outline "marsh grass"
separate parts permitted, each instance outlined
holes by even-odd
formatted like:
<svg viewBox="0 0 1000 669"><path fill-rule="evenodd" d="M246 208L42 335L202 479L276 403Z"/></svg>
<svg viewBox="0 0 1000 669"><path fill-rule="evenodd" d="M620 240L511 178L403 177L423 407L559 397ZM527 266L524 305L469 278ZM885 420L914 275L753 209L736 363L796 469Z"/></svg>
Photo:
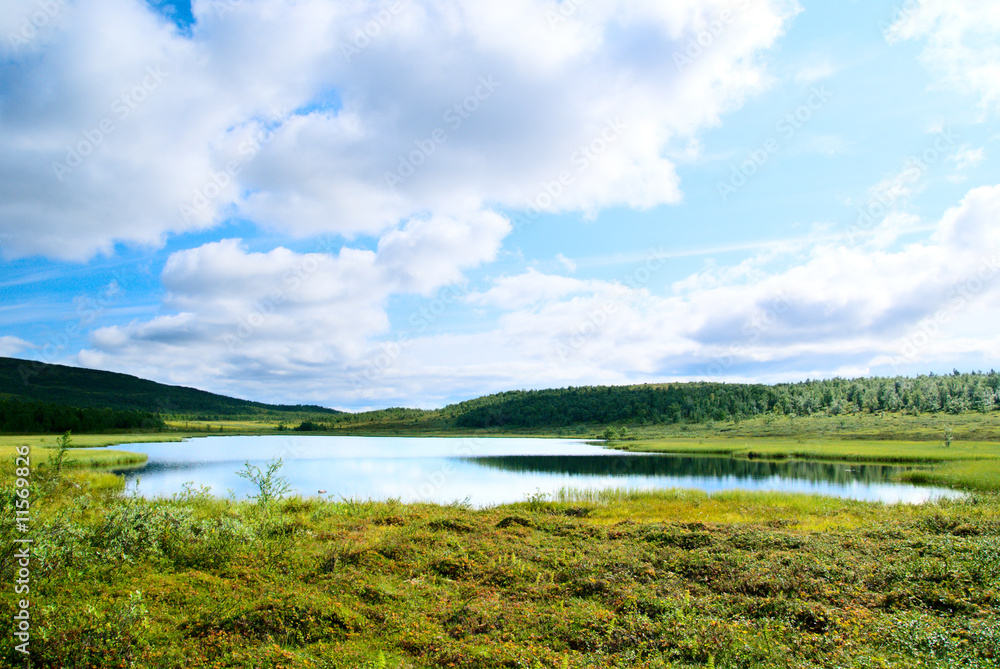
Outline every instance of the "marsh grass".
<svg viewBox="0 0 1000 669"><path fill-rule="evenodd" d="M752 438L736 439L715 437L695 440L685 439L659 439L610 444L613 448L634 452L718 455L747 458L781 459L923 465L922 469L898 473L899 480L922 484L934 484L983 491L1000 491L1000 444L988 441L953 441L949 447L942 442L856 439L858 440L787 438Z"/></svg>
<svg viewBox="0 0 1000 669"><path fill-rule="evenodd" d="M1000 494L985 492L917 505L872 503L783 493L563 489L554 495L527 495L522 502L477 510L462 502L444 506L373 500L287 496L273 471L268 494L256 502L216 498L194 482L170 497L147 501L123 489L121 478L78 465L117 458L113 451L70 450L58 475L48 461L55 443L32 437L32 476L32 667L333 669L367 667L573 668L592 667L1000 667ZM967 438L991 428L981 421L968 430L951 420L954 439L872 439L859 436L876 417L862 417L848 440L823 435L747 437L692 436L623 443L628 447L749 457L860 459L933 465L904 473L909 480L962 485L973 490L1000 491L997 441ZM12 546L14 494L9 470L0 477L0 542ZM0 666L22 666L23 658L13 650L11 618L0 620ZM0 555L0 579L12 583L15 564L9 551ZM930 422L891 432L895 436L943 427ZM103 437L73 436L78 445L96 445ZM5 587L0 600L12 610L15 594ZM0 439L0 459L17 442ZM778 418L767 429L785 430Z"/></svg>
<svg viewBox="0 0 1000 669"><path fill-rule="evenodd" d="M447 505L292 497L270 500L272 524L263 525L258 503L213 498L195 483L169 498L148 500L105 486L87 470L63 470L66 480L38 493L32 576L36 667L161 667L293 669L380 667L642 667L997 666L1000 643L1000 499L991 494L919 505L890 505L775 493L611 490L597 492L566 489L555 495L476 511L463 503ZM7 628L0 663L18 667ZM14 565L4 558L0 571L9 583ZM0 597L8 605L14 595L7 588Z"/></svg>
<svg viewBox="0 0 1000 669"><path fill-rule="evenodd" d="M946 463L935 467L902 473L900 479L919 484L950 485L970 490L1000 490L1000 460L969 460Z"/></svg>
<svg viewBox="0 0 1000 669"><path fill-rule="evenodd" d="M66 452L62 465L64 471L76 468L95 468L139 465L146 462L147 455L124 451L100 448L73 448ZM32 444L31 453L32 464L41 466L53 464L58 452L57 448L51 447L37 447ZM0 462L12 462L15 456L15 446L0 446ZM0 474L0 479L10 476L11 467L5 467L6 471Z"/></svg>

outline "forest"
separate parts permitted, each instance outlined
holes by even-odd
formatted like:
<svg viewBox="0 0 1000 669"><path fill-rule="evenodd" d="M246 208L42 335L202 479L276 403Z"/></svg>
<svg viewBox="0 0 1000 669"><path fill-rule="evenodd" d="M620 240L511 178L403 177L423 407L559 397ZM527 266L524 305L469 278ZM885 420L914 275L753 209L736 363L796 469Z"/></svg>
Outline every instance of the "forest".
<svg viewBox="0 0 1000 669"><path fill-rule="evenodd" d="M454 418L456 426L469 428L566 426L579 423L602 424L623 423L627 424L700 423L712 420L739 420L769 413L802 416L822 412L834 415L859 412L960 413L968 411L988 412L1000 408L1000 374L992 370L988 373L979 372L909 377L814 380L790 384L765 385L757 384L683 383L630 386L591 386L549 390L509 391L446 407L441 413Z"/></svg>
<svg viewBox="0 0 1000 669"><path fill-rule="evenodd" d="M69 431L76 433L99 433L113 431L148 430L158 430L167 428L163 419L159 414L148 411L101 408L81 408L41 402L26 402L10 399L0 399L0 433L19 434L28 434L61 433Z"/></svg>

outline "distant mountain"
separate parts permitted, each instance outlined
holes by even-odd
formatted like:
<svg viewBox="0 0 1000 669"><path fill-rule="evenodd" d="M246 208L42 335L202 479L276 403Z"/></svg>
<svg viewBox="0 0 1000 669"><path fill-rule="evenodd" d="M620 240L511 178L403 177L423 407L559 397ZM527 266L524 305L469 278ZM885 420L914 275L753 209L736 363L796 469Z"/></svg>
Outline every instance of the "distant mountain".
<svg viewBox="0 0 1000 669"><path fill-rule="evenodd" d="M272 413L302 413L335 415L342 412L313 405L274 405L233 398L187 387L166 385L124 374L17 359L0 357L0 397L28 402L40 402L76 407L144 411L170 415L210 416L214 418L258 415Z"/></svg>

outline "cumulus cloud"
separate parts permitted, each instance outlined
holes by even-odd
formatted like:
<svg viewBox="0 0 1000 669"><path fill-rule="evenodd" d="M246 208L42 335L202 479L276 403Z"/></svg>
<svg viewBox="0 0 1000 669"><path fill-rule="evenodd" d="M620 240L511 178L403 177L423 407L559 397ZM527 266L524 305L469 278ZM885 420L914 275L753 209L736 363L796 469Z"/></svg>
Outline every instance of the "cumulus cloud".
<svg viewBox="0 0 1000 669"><path fill-rule="evenodd" d="M51 0L58 9L30 39L5 41L0 66L0 94L6 93L0 125L0 230L5 258L36 254L78 261L113 251L115 243L158 245L170 234L206 228L235 215L293 235L383 235L423 212L447 215L499 206L557 211L593 211L610 206L650 207L680 200L681 187L670 155L765 85L768 77L756 55L773 44L798 8L793 0L565 3L543 0L484 3L477 0L370 2L359 0L247 0L237 3L194 0L194 23L183 31L140 0L95 0L83 4ZM3 19L12 32L40 5L18 0Z"/></svg>
<svg viewBox="0 0 1000 669"><path fill-rule="evenodd" d="M137 373L180 383L212 385L225 377L240 394L253 387L263 398L272 396L275 389L255 385L305 377L324 387L332 373L344 378L372 351L372 339L388 331L387 301L395 294L424 293L463 281L462 269L493 260L511 224L493 212L478 212L460 220L437 216L416 218L382 238L376 251L346 247L317 253L299 253L280 247L265 253L249 251L240 239L230 239L171 254L160 277L166 290L163 307L172 313L149 320L94 330L89 349L81 352L78 360L87 366L127 368Z"/></svg>
<svg viewBox="0 0 1000 669"><path fill-rule="evenodd" d="M890 374L904 366L946 359L948 352L981 365L995 355L997 336L990 328L969 327L969 322L990 323L1000 316L1000 234L993 223L1000 212L1000 186L975 189L942 217L930 239L888 252L886 244L848 245L819 243L785 269L765 271L772 257L734 267L712 267L679 283L671 297L653 294L643 287L617 282L584 282L535 272L499 279L491 290L472 298L508 307L499 330L488 335L494 345L451 347L469 354L463 363L491 366L509 385L517 363L535 368L521 383L540 376L552 385L590 379L621 383L673 378L760 379L762 374L773 380L840 373L870 373L873 365ZM873 237L896 238L899 229L914 225L913 217L891 214L873 232Z"/></svg>
<svg viewBox="0 0 1000 669"><path fill-rule="evenodd" d="M778 380L841 373L896 372L938 360L950 351L963 361L988 366L998 338L990 324L1000 321L1000 185L973 189L940 219L927 239L897 248L875 243L851 245L822 241L810 247L769 251L736 266L711 266L677 283L667 295L649 289L665 258L653 253L620 280L584 280L532 270L497 278L487 290L452 293L449 302L498 311L495 325L461 333L387 336L385 298L408 282L410 256L385 243L377 252L344 250L337 254L297 254L281 248L265 254L249 253L232 239L174 255L163 276L174 315L95 332L92 349L81 355L81 362L140 370L171 367L179 380L221 390L239 388L258 397L294 397L344 406L379 405L401 401L433 406L452 398L503 389L588 383L635 383L669 378ZM873 230L873 238L893 238L914 221L894 213ZM447 228L413 223L413 239ZM437 273L438 287L451 280L454 269ZM309 276L294 288L295 277L311 266ZM462 242L472 248L479 242L467 236ZM777 253L792 262L774 263Z"/></svg>
<svg viewBox="0 0 1000 669"><path fill-rule="evenodd" d="M953 156L949 157L949 162L954 162L956 171L962 171L976 167L984 161L986 157L984 148L978 148L974 149L967 145L962 145Z"/></svg>
<svg viewBox="0 0 1000 669"><path fill-rule="evenodd" d="M905 8L885 33L889 42L920 39L926 40L921 59L943 85L978 96L983 109L993 112L1000 110L1000 14L1000 4L981 0L922 0L918 3L906 3Z"/></svg>
<svg viewBox="0 0 1000 669"><path fill-rule="evenodd" d="M507 310L584 292L592 292L596 287L604 285L601 281L587 281L556 275L546 275L532 268L520 275L500 278L488 291L467 295L466 302L472 306L491 306Z"/></svg>
<svg viewBox="0 0 1000 669"><path fill-rule="evenodd" d="M0 336L0 356L8 357L13 356L33 347L31 343L17 337L11 336Z"/></svg>

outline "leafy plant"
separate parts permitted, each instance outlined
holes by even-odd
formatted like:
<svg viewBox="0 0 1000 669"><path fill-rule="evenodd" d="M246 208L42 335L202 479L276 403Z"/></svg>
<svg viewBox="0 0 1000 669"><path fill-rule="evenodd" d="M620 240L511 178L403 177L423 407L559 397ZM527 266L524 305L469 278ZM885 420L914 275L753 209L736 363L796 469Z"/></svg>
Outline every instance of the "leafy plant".
<svg viewBox="0 0 1000 669"><path fill-rule="evenodd" d="M263 507L267 507L292 490L286 478L277 474L283 465L282 458L266 462L266 469L262 471L259 467L252 465L249 461L245 461L245 470L236 473L242 478L246 479L256 486L259 494L249 497Z"/></svg>
<svg viewBox="0 0 1000 669"><path fill-rule="evenodd" d="M55 473L58 475L61 471L65 455L68 450L71 446L72 440L70 431L67 431L58 438L58 450L54 460Z"/></svg>
<svg viewBox="0 0 1000 669"><path fill-rule="evenodd" d="M527 505L530 510L535 512L540 511L547 507L549 503L548 501L550 496L548 493L543 493L540 489L536 489L536 492L526 496Z"/></svg>

